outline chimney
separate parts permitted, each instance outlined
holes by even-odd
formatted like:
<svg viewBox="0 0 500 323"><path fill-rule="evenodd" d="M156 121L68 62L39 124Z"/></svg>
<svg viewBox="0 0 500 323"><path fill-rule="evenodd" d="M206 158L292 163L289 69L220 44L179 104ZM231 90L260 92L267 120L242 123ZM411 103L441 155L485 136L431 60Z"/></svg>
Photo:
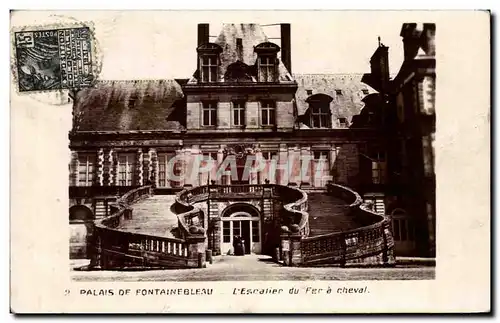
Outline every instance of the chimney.
<svg viewBox="0 0 500 323"><path fill-rule="evenodd" d="M403 43L404 59L406 60L410 60L415 58L420 47L421 43L420 39L422 31L418 29L417 23L404 23L402 27L400 35L403 39Z"/></svg>
<svg viewBox="0 0 500 323"><path fill-rule="evenodd" d="M284 65L287 69L290 74L292 74L291 57L291 29L290 24L280 24L281 30L281 59Z"/></svg>
<svg viewBox="0 0 500 323"><path fill-rule="evenodd" d="M204 24L206 23L202 24L198 24L198 41L197 45L198 47L203 44L209 42L209 24Z"/></svg>
<svg viewBox="0 0 500 323"><path fill-rule="evenodd" d="M243 62L243 47L242 38L236 38L236 47L237 59Z"/></svg>
<svg viewBox="0 0 500 323"><path fill-rule="evenodd" d="M378 86L378 92L384 92L387 88L389 81L389 70L388 51L388 47L381 43L380 36L378 40L379 41L377 49L370 59L371 70L371 74Z"/></svg>

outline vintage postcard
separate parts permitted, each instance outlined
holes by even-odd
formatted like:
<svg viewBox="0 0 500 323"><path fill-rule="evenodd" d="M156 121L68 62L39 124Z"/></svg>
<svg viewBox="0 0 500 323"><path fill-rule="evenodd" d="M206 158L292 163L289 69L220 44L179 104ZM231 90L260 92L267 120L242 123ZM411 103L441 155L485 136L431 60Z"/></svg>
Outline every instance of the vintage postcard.
<svg viewBox="0 0 500 323"><path fill-rule="evenodd" d="M349 11L71 11L67 12L11 11L11 312L20 313L347 313L488 312L490 308L489 112L490 22L489 12ZM458 80L467 80L465 89Z"/></svg>

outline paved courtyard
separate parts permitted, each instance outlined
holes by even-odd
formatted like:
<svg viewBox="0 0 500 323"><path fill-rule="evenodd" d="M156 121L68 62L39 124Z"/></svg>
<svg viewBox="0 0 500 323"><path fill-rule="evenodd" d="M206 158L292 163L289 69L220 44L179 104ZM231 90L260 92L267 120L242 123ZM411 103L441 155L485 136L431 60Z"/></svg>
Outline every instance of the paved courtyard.
<svg viewBox="0 0 500 323"><path fill-rule="evenodd" d="M309 280L424 280L434 279L435 273L435 268L426 266L414 267L374 268L353 268L323 267L307 268L282 266L271 261L270 257L262 255L247 255L242 257L234 256L216 256L213 265L207 264L207 268L201 269L182 269L139 271L72 271L72 278L76 281L264 281Z"/></svg>

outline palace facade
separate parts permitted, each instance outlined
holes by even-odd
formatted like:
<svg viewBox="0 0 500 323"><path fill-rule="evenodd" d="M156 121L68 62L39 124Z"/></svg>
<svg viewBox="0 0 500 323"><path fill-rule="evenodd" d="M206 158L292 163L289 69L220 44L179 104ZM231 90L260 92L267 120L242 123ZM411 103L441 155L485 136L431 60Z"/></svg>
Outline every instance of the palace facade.
<svg viewBox="0 0 500 323"><path fill-rule="evenodd" d="M432 26L426 24L422 30L411 24L404 24L402 33L405 49L405 61L398 75L391 81L388 66L388 48L380 44L371 60L371 74L294 74L292 70L290 24L280 24L281 35L279 44L270 41L264 32L264 28L256 24L226 24L216 39L210 42L208 24L198 24L197 60L193 62L193 76L185 79L156 80L100 81L96 86L73 93L73 128L70 134L71 159L69 180L71 205L89 204L95 217L101 216L95 196L79 197L74 192L96 188L101 196L108 188L126 189L151 184L157 191L174 192L186 187L210 184L262 184L267 182L298 187L307 192L324 190L328 182L345 185L361 193L377 212L394 215L393 231L398 255L434 256L435 205L433 167L434 95L434 36Z"/></svg>

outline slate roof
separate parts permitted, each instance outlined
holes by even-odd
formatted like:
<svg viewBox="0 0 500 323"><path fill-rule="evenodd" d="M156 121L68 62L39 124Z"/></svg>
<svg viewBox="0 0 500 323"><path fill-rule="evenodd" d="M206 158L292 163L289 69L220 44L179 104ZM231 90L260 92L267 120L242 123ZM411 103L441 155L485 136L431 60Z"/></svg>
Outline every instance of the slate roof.
<svg viewBox="0 0 500 323"><path fill-rule="evenodd" d="M86 88L79 91L76 95L73 108L74 116L74 130L81 131L117 131L140 130L182 130L183 126L176 117L178 110L183 108L181 103L183 96L180 85L174 80L128 80L126 81L101 81L93 88Z"/></svg>
<svg viewBox="0 0 500 323"><path fill-rule="evenodd" d="M351 122L353 116L359 114L364 104L362 100L367 94L363 94L363 90L367 90L369 94L377 92L362 82L361 81L363 74L294 74L293 76L298 84L298 88L296 94L296 102L298 115L304 115L309 106L306 100L309 96L307 90L311 90L311 95L322 93L330 96L334 99L329 106L334 117L345 117ZM341 94L336 93L340 90Z"/></svg>

